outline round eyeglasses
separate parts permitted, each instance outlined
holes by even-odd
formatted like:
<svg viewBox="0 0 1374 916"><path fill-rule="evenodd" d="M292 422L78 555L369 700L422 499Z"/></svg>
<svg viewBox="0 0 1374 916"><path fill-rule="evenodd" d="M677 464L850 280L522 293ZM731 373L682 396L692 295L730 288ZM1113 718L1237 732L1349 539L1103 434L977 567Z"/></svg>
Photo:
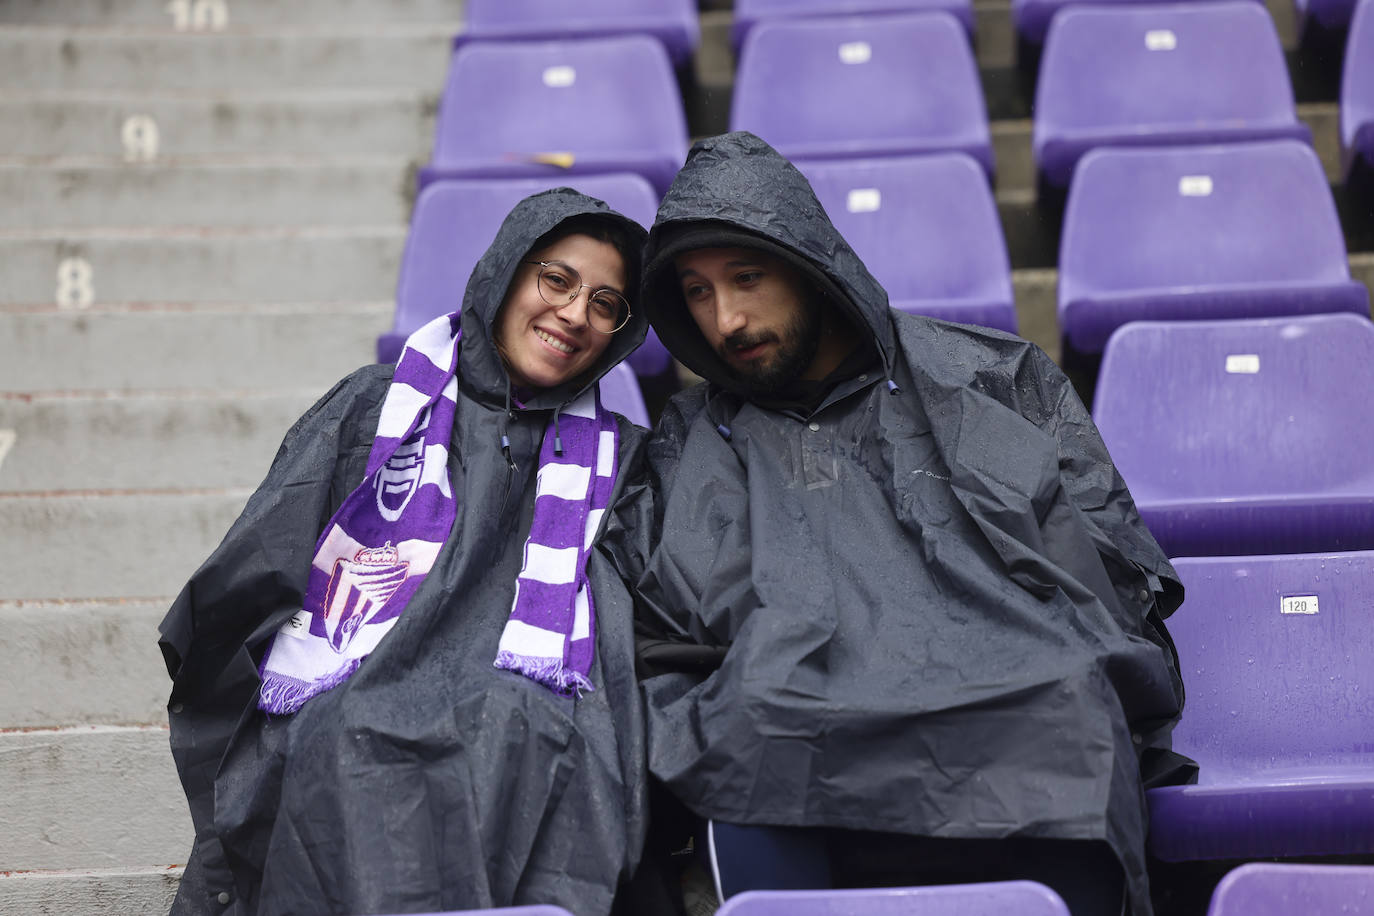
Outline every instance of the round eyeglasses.
<svg viewBox="0 0 1374 916"><path fill-rule="evenodd" d="M588 324L595 331L606 334L614 333L624 327L630 316L630 305L623 295L608 287L594 288L583 283L580 274L572 267L562 262L554 261L527 261L526 263L540 266L536 285L541 297L549 305L561 308L572 303L584 288L589 289L587 314Z"/></svg>

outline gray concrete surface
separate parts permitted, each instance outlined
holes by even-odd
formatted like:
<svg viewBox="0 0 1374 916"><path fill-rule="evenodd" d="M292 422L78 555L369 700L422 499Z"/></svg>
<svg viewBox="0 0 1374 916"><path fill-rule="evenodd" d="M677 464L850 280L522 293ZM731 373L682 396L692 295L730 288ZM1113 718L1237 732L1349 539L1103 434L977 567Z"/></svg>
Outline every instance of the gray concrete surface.
<svg viewBox="0 0 1374 916"><path fill-rule="evenodd" d="M463 14L464 0L385 0L384 4L371 0L223 0L227 13L227 28L291 25L306 26L336 23L377 23L381 14L390 23L429 22L458 22ZM177 20L170 3L144 0L6 0L0 7L0 24L43 24L63 26L133 26L175 28Z"/></svg>
<svg viewBox="0 0 1374 916"><path fill-rule="evenodd" d="M257 32L185 33L128 28L82 29L39 26L0 26L0 85L10 90L73 90L138 91L175 89L186 91L264 90L363 87L371 89L410 89L432 92L443 83L457 24L391 24L375 21L348 26L326 21L313 26Z"/></svg>
<svg viewBox="0 0 1374 916"><path fill-rule="evenodd" d="M26 916L155 916L168 913L183 870L180 866L153 867L63 872L37 872L0 874L0 912Z"/></svg>
<svg viewBox="0 0 1374 916"><path fill-rule="evenodd" d="M269 389L314 388L322 391L359 366L375 360L375 337L389 329L394 310L390 303L343 303L339 304L109 310L0 311L0 341L10 341L5 358L0 360L0 392L68 391L94 389Z"/></svg>
<svg viewBox="0 0 1374 916"><path fill-rule="evenodd" d="M4 827L0 831L0 870L62 870L184 864L193 838L189 814L168 748L168 731L159 727L84 726L79 728L0 732L0 798L4 798Z"/></svg>
<svg viewBox="0 0 1374 916"><path fill-rule="evenodd" d="M393 297L408 228L403 222L385 225L279 227L255 229L166 228L162 229L16 230L0 233L0 306L55 306L58 301L59 268L70 259L81 259L88 265L92 305L147 303L187 305L252 303L259 304L384 301Z"/></svg>
<svg viewBox="0 0 1374 916"><path fill-rule="evenodd" d="M97 724L165 726L170 682L157 644L157 625L172 602L170 598L151 600L0 601L0 628L6 635L0 643L0 729L43 728Z"/></svg>
<svg viewBox="0 0 1374 916"><path fill-rule="evenodd" d="M413 188L407 161L386 157L331 161L230 160L210 163L173 161L131 165L72 159L41 166L14 160L0 161L0 198L8 204L0 210L0 229L123 227L274 227L296 225L407 224Z"/></svg>
<svg viewBox="0 0 1374 916"><path fill-rule="evenodd" d="M147 598L177 593L221 540L242 509L251 491L247 488L206 491L138 492L70 492L39 494L0 494L0 556L5 557L6 573L0 581L0 600Z"/></svg>
<svg viewBox="0 0 1374 916"><path fill-rule="evenodd" d="M0 137L0 157L66 156L155 159L235 155L310 155L315 156L386 155L428 160L438 99L436 86L426 91L336 91L178 94L137 92L33 92L0 97L0 123L7 125ZM136 121L137 117L152 119L152 129Z"/></svg>
<svg viewBox="0 0 1374 916"><path fill-rule="evenodd" d="M286 430L323 392L323 387L300 390L184 391L95 395L0 395L0 428L12 431L9 453L0 458L0 488L9 493L92 489L164 489L256 486L265 474Z"/></svg>

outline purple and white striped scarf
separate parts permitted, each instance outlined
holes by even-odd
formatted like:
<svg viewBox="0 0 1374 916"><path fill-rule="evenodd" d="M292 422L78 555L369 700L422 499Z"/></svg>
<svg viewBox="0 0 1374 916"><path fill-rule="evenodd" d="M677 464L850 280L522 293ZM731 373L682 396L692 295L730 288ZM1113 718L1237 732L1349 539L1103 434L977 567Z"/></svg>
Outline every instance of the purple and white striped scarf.
<svg viewBox="0 0 1374 916"><path fill-rule="evenodd" d="M363 483L343 501L317 542L302 609L279 630L262 661L259 707L270 714L292 714L312 697L346 681L385 636L421 584L450 533L457 509L448 474L448 450L456 411L459 314L453 313L426 324L408 338L384 400ZM594 608L585 570L587 552L609 501L618 465L618 426L593 388L551 418L541 449L535 507L511 614L502 636L495 666L515 670L566 696L588 689L595 644Z"/></svg>

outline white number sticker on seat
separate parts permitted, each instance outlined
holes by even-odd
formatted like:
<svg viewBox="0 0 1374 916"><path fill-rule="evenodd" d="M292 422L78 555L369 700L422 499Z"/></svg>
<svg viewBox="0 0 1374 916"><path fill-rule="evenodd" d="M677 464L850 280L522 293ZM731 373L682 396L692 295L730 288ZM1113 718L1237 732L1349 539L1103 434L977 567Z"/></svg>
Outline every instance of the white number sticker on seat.
<svg viewBox="0 0 1374 916"><path fill-rule="evenodd" d="M855 41L840 44L838 50L839 58L843 64L864 64L872 59L872 47L867 41Z"/></svg>
<svg viewBox="0 0 1374 916"><path fill-rule="evenodd" d="M1314 595L1300 596L1282 597L1281 602L1281 614L1314 615L1319 613L1318 596Z"/></svg>
<svg viewBox="0 0 1374 916"><path fill-rule="evenodd" d="M1187 197L1203 197L1210 196L1213 191L1213 179L1207 175L1190 175L1179 178L1179 195Z"/></svg>
<svg viewBox="0 0 1374 916"><path fill-rule="evenodd" d="M1231 354L1226 357L1225 366L1225 371L1230 374L1257 374L1260 370L1260 360L1258 354Z"/></svg>
<svg viewBox="0 0 1374 916"><path fill-rule="evenodd" d="M847 195L846 204L848 212L854 213L867 212L873 212L879 210L881 206L881 191L876 188L859 188L850 190Z"/></svg>
<svg viewBox="0 0 1374 916"><path fill-rule="evenodd" d="M576 78L576 72L575 67L564 65L546 68L543 72L543 83L549 88L565 88L574 85Z"/></svg>
<svg viewBox="0 0 1374 916"><path fill-rule="evenodd" d="M1145 37L1145 47L1151 51L1171 51L1177 48L1177 36L1172 30L1164 29L1146 31Z"/></svg>

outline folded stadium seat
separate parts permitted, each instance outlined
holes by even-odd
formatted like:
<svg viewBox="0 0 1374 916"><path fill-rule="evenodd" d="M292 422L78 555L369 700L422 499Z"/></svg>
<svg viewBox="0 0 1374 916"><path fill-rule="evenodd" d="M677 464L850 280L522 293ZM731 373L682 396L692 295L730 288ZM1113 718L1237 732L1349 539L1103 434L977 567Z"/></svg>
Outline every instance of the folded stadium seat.
<svg viewBox="0 0 1374 916"><path fill-rule="evenodd" d="M1348 181L1356 166L1368 172L1374 172L1374 0L1361 0L1351 23L1345 55L1340 98L1340 128L1344 173Z"/></svg>
<svg viewBox="0 0 1374 916"><path fill-rule="evenodd" d="M731 128L751 130L793 160L961 151L973 156L991 176L993 156L983 95L969 39L960 23L947 12L922 13L759 22L744 42L734 87Z"/></svg>
<svg viewBox="0 0 1374 916"><path fill-rule="evenodd" d="M1374 866L1322 864L1249 863L1229 871L1216 887L1207 916L1291 916L1300 912L1312 916L1374 916Z"/></svg>
<svg viewBox="0 0 1374 916"><path fill-rule="evenodd" d="M887 291L891 306L907 312L1017 332L1010 264L994 198L981 166L963 153L948 153L923 156L798 162L832 221Z"/></svg>
<svg viewBox="0 0 1374 916"><path fill-rule="evenodd" d="M600 200L647 227L653 222L659 197L641 176L620 174L504 179L478 179L438 181L423 188L417 197L397 284L396 309L392 329L377 338L377 361L388 364L397 360L407 337L425 323L460 307L471 270L490 244L510 209L521 199L539 191L566 184ZM667 369L671 358L651 329L645 341L627 360L640 375L653 376Z"/></svg>
<svg viewBox="0 0 1374 916"><path fill-rule="evenodd" d="M918 887L815 891L751 891L732 896L717 912L717 916L1009 916L1069 916L1069 911L1059 896L1045 885L1028 880L990 883Z"/></svg>
<svg viewBox="0 0 1374 916"><path fill-rule="evenodd" d="M432 163L421 172L422 185L437 178L551 176L629 171L644 175L662 194L685 158L687 143L685 116L676 78L662 44L642 34L593 39L527 42L468 42L455 49L440 103Z"/></svg>
<svg viewBox="0 0 1374 916"><path fill-rule="evenodd" d="M1188 695L1187 707L1173 734L1173 749L1199 762L1198 784L1149 789L1150 851L1164 861L1374 854L1374 746L1370 740L1374 709L1374 552L1359 552L1175 559L1174 563L1185 589L1185 601L1169 621ZM1334 912L1305 904L1288 909L1228 909L1235 914ZM1243 897L1250 900L1259 888L1253 884ZM1367 903L1374 914L1373 893Z"/></svg>
<svg viewBox="0 0 1374 916"><path fill-rule="evenodd" d="M615 365L600 381L600 393L603 406L610 410L620 413L632 422L644 427L651 426L650 419L636 376L625 361Z"/></svg>
<svg viewBox="0 0 1374 916"><path fill-rule="evenodd" d="M575 5L563 0L466 0L464 33L457 36L460 43L471 40L518 40L576 38L635 33L651 35L661 41L676 65L681 66L689 60L701 40L695 0L580 0Z"/></svg>
<svg viewBox="0 0 1374 916"><path fill-rule="evenodd" d="M1251 0L1189 4L1071 7L1054 16L1041 60L1032 131L1033 155L1043 180L1053 187L1067 187L1077 159L1094 146L1149 146L1227 142L1288 137L1310 141L1310 130L1296 118L1294 98L1279 38L1266 8Z"/></svg>
<svg viewBox="0 0 1374 916"><path fill-rule="evenodd" d="M764 21L824 16L860 15L879 13L943 10L957 17L971 35L974 31L972 0L734 0L731 40L737 52L754 24Z"/></svg>
<svg viewBox="0 0 1374 916"><path fill-rule="evenodd" d="M1369 318L1339 314L1280 319L1131 323L1117 330L1107 345L1093 403L1094 418L1147 526L1169 556L1213 556L1374 549L1374 330Z"/></svg>
<svg viewBox="0 0 1374 916"><path fill-rule="evenodd" d="M1088 2L1098 5L1117 3L1128 5L1157 2L1162 0L1011 0L1013 28L1018 37L1030 43L1037 45L1043 44L1053 16L1062 9ZM1205 2L1205 0L1193 0L1193 2ZM1315 2L1327 2L1327 0L1315 0Z"/></svg>
<svg viewBox="0 0 1374 916"><path fill-rule="evenodd" d="M1113 329L1129 321L1233 318L1347 311L1368 316L1368 288L1351 278L1342 228L1321 162L1312 148L1294 139L1237 144L1136 149L1102 148L1086 154L1075 171L1066 207L1059 260L1058 319L1066 354L1099 354Z"/></svg>

